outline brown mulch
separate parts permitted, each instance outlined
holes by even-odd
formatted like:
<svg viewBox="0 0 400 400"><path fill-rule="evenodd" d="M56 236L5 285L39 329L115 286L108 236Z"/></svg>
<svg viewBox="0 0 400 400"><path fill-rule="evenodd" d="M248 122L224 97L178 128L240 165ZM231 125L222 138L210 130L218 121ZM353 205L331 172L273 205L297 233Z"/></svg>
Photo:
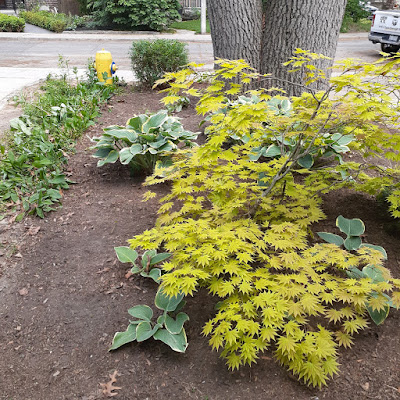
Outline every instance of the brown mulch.
<svg viewBox="0 0 400 400"><path fill-rule="evenodd" d="M129 317L126 310L135 304L153 304L156 285L145 278L124 276L130 267L117 262L113 247L125 245L127 239L154 225L158 201L154 199L142 204L142 195L147 189L142 187L142 178L131 178L128 169L115 163L98 169L89 149L90 142L85 136L79 143L76 154L70 158L68 169L71 179L76 182L64 195L63 208L48 215L44 220L28 219L20 224L0 223L0 399L35 400L71 399L94 400L112 397L119 399L197 399L201 400L254 399L300 400L313 399L400 399L400 312L392 311L383 326L372 326L357 336L353 349L341 351L341 373L320 391L302 385L274 361L272 353L266 352L256 365L233 372L229 371L216 352L212 351L200 330L213 313L213 303L204 291L189 300L185 311L192 317L186 326L189 344L186 354L177 354L161 343L153 341L132 344L112 353L106 352L116 330L125 330ZM362 218L367 226L367 242L382 245L389 254L388 266L396 277L400 276L400 250L398 234L385 232L385 222L373 198L349 192L326 196L324 206L328 218L315 229L334 231L336 217L341 214L348 218ZM162 108L159 102L162 94L154 92L137 92L128 87L122 95L116 97L105 107L97 125L86 132L90 137L99 134L102 127L114 124L125 124L126 120L135 114ZM200 120L192 105L178 114L187 129L197 131ZM159 194L167 194L170 185L166 184L152 188Z"/></svg>

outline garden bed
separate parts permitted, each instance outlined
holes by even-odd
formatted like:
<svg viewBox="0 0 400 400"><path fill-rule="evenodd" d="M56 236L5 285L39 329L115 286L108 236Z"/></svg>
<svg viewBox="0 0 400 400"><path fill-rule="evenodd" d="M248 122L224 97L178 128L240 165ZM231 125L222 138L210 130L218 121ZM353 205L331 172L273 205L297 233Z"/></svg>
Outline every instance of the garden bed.
<svg viewBox="0 0 400 400"><path fill-rule="evenodd" d="M0 399L77 399L94 400L108 397L102 392L111 386L100 386L111 381L109 375L117 371L114 394L117 399L272 399L381 399L396 399L400 397L400 313L392 310L383 326L371 326L356 337L354 346L340 355L340 374L321 391L303 386L273 360L272 352L266 352L253 367L230 372L216 352L212 351L201 332L204 324L213 314L213 304L205 292L189 300L185 310L192 319L186 323L189 345L185 354L177 354L161 343L152 341L129 345L113 353L107 352L115 331L125 329L129 316L125 310L137 304L152 304L157 285L138 276L126 277L129 267L117 261L113 247L125 245L127 239L153 226L156 218L157 199L142 203L143 179L130 177L128 168L117 164L98 168L88 148L92 143L86 138L79 143L77 154L71 157L68 169L69 178L77 183L64 193L63 209L47 215L44 220L28 219L17 225L4 221L0 224L0 292L2 329L0 338L2 389ZM326 196L324 209L328 217L314 231L335 231L335 219L340 213L348 218L361 218L366 226L367 241L385 247L389 260L387 264L395 277L400 277L400 252L396 230L390 234L385 231L386 222L373 198L341 190ZM103 127L114 124L124 125L128 118L136 114L160 109L161 94L156 92L138 93L128 87L125 93L115 97L105 109L97 125L89 129L88 136L99 135ZM201 119L192 106L178 114L185 128L195 131ZM169 183L152 188L160 195L168 193Z"/></svg>

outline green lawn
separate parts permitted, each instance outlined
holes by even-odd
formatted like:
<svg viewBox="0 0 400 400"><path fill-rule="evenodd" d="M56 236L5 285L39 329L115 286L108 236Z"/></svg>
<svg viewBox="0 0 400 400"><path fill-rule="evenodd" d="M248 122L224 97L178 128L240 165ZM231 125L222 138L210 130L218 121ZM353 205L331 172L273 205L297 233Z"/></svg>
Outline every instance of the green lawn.
<svg viewBox="0 0 400 400"><path fill-rule="evenodd" d="M199 19L197 20L193 20L178 22L173 23L170 27L170 28L177 29L182 29L186 30L195 31L196 33L200 33L201 29L201 20ZM207 33L210 33L210 29L209 22L207 19Z"/></svg>

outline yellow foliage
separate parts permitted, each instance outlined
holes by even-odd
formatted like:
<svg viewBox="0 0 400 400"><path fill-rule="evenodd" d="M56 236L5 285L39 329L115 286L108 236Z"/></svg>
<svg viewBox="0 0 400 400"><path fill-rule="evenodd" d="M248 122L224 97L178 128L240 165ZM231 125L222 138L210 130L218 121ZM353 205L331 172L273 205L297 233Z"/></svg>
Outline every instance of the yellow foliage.
<svg viewBox="0 0 400 400"><path fill-rule="evenodd" d="M399 186L388 198L394 212L400 208L400 171L393 169L385 179L368 176L368 166L342 161L332 166L314 169L300 164L298 155L318 157L329 147L326 140L338 132L355 137L349 146L358 149L364 156L391 153L390 157L399 161L400 135L389 133L385 126L398 127L399 106L391 98L392 86L384 85L378 79L383 73L390 84L395 85L400 76L397 59L367 64L345 61L337 66L343 73L332 78L327 92L305 92L302 96L291 99L293 109L285 115L271 105L272 94L267 90L252 90L246 94L257 97L257 102L247 102L238 97L251 80L261 78L243 61L216 60L221 69L215 71L211 84L204 89L192 89L196 76L193 64L184 70L167 74L161 83L173 81L164 104L174 102L180 94L201 96L197 108L198 113L209 116L208 143L187 152L178 152L168 178L172 180L171 194L162 198L156 227L130 240L131 246L146 249L162 247L174 255L163 265L162 286L168 295L184 294L190 296L203 286L220 300L215 316L204 325L203 334L210 336L210 345L221 352L231 370L253 363L270 342L276 342L276 359L309 385L321 386L338 371L337 346L351 347L353 335L367 326L366 309L382 310L387 304L386 294L397 288L392 294L393 306L400 307L400 281L391 278L379 251L365 247L353 252L346 251L333 244L313 244L310 238L311 225L324 218L320 194L345 186L376 193L385 188ZM306 68L311 81L325 79L323 71L317 69L311 62L323 56L297 49L294 58L287 63L294 69ZM346 273L352 268L362 268L368 264L376 265L386 282L376 282L368 278L359 279L349 278ZM262 158L262 162L251 161L256 149L269 148L273 143L276 156ZM147 180L147 184L158 184L166 179L153 176ZM286 146L290 151L277 155ZM370 73L374 79L364 79Z"/></svg>

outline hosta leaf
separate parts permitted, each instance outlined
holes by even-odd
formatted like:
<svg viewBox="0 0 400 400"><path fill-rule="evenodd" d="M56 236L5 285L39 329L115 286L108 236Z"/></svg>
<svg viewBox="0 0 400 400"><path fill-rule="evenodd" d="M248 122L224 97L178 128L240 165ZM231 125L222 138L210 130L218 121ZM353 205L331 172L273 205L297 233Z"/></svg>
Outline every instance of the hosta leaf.
<svg viewBox="0 0 400 400"><path fill-rule="evenodd" d="M340 146L345 146L352 142L354 140L354 136L352 135L343 135L339 133L337 133L331 136L332 140L333 140Z"/></svg>
<svg viewBox="0 0 400 400"><path fill-rule="evenodd" d="M156 114L152 115L143 125L142 128L142 132L147 133L148 133L151 128L157 128L159 127L167 120L168 116L167 111L161 111Z"/></svg>
<svg viewBox="0 0 400 400"><path fill-rule="evenodd" d="M137 326L136 332L137 336L136 340L139 342L145 341L149 338L154 335L161 326L157 323L154 328L152 328L150 323L146 321L143 322L139 323Z"/></svg>
<svg viewBox="0 0 400 400"><path fill-rule="evenodd" d="M139 272L143 269L135 265L131 268L130 272L133 274L134 274Z"/></svg>
<svg viewBox="0 0 400 400"><path fill-rule="evenodd" d="M112 343L112 345L109 349L109 351L117 349L125 344L129 343L135 340L136 340L136 332L137 326L135 325L130 324L125 332L117 332L114 336Z"/></svg>
<svg viewBox="0 0 400 400"><path fill-rule="evenodd" d="M378 268L373 265L369 264L370 265L365 266L362 271L368 277L375 283L384 282L385 280L382 273Z"/></svg>
<svg viewBox="0 0 400 400"><path fill-rule="evenodd" d="M164 145L166 143L166 139L162 138L164 139L158 140L154 142L149 143L149 144L152 148L157 149Z"/></svg>
<svg viewBox="0 0 400 400"><path fill-rule="evenodd" d="M347 275L351 278L359 279L364 278L366 277L364 273L357 268L356 267L352 267L351 269L350 267L348 271L346 271Z"/></svg>
<svg viewBox="0 0 400 400"><path fill-rule="evenodd" d="M145 251L142 257L142 264L143 268L148 268L152 265L151 263L151 259L157 254L156 250L152 249L154 250L149 250Z"/></svg>
<svg viewBox="0 0 400 400"><path fill-rule="evenodd" d="M174 311L182 300L184 296L183 294L180 294L176 296L172 297L167 296L163 291L161 287L156 294L155 303L156 307L162 310L169 311Z"/></svg>
<svg viewBox="0 0 400 400"><path fill-rule="evenodd" d="M349 147L341 145L340 146L338 145L332 145L331 148L337 153L345 153L349 151L350 151Z"/></svg>
<svg viewBox="0 0 400 400"><path fill-rule="evenodd" d="M168 142L169 143L166 143L158 149L158 151L162 151L167 152L173 150L176 146L175 147L172 143Z"/></svg>
<svg viewBox="0 0 400 400"><path fill-rule="evenodd" d="M148 321L148 323L151 319L153 315L153 311L149 306L145 305L138 305L129 309L128 312L130 315L141 320Z"/></svg>
<svg viewBox="0 0 400 400"><path fill-rule="evenodd" d="M180 333L183 328L184 323L188 320L189 320L188 314L180 312L176 317L176 319L173 318L168 315L166 315L165 320L165 326L168 331L172 334L176 334Z"/></svg>
<svg viewBox="0 0 400 400"><path fill-rule="evenodd" d="M160 315L157 319L157 322L158 324L163 325L165 322L165 318L166 314L162 314L164 315Z"/></svg>
<svg viewBox="0 0 400 400"><path fill-rule="evenodd" d="M346 233L349 236L358 236L362 235L365 231L365 227L363 222L359 219L349 219L342 217L344 216L339 216L336 221L336 224L342 232Z"/></svg>
<svg viewBox="0 0 400 400"><path fill-rule="evenodd" d="M344 243L344 239L338 235L330 233L324 232L317 232L317 234L320 238L329 243L334 244L338 246L342 246Z"/></svg>
<svg viewBox="0 0 400 400"><path fill-rule="evenodd" d="M142 114L138 116L132 118L127 121L127 125L131 126L134 130L138 132L142 132L142 126L144 122L148 119L148 116L144 114Z"/></svg>
<svg viewBox="0 0 400 400"><path fill-rule="evenodd" d="M300 166L307 169L310 169L314 163L314 161L313 157L309 154L307 154L307 155L298 159L297 161Z"/></svg>
<svg viewBox="0 0 400 400"><path fill-rule="evenodd" d="M380 251L383 255L385 260L387 260L387 254L384 248L380 246L376 245L368 244L362 244L361 247L366 247Z"/></svg>
<svg viewBox="0 0 400 400"><path fill-rule="evenodd" d="M130 149L131 148L124 148L119 152L120 162L124 165L125 165L129 164L133 157L134 157L131 152Z"/></svg>
<svg viewBox="0 0 400 400"><path fill-rule="evenodd" d="M117 150L113 150L109 152L106 158L98 161L97 165L100 167L108 163L114 163L118 160L119 156L119 152Z"/></svg>
<svg viewBox="0 0 400 400"><path fill-rule="evenodd" d="M134 132L134 131L122 128L123 129L111 130L107 131L106 134L113 137L117 140L123 140L127 142L134 143L137 139L138 134Z"/></svg>
<svg viewBox="0 0 400 400"><path fill-rule="evenodd" d="M120 262L124 263L131 262L129 263L134 263L138 256L138 253L134 250L133 250L128 247L124 246L119 246L121 247L114 247L114 249L118 258Z"/></svg>
<svg viewBox="0 0 400 400"><path fill-rule="evenodd" d="M360 237L358 236L351 236L347 238L346 238L344 242L344 245L347 250L355 250L359 248L362 242Z"/></svg>
<svg viewBox="0 0 400 400"><path fill-rule="evenodd" d="M157 254L152 257L151 258L150 262L150 266L152 266L165 260L169 258L173 254L169 253L160 253L158 254Z"/></svg>
<svg viewBox="0 0 400 400"><path fill-rule="evenodd" d="M112 147L104 147L97 149L97 150L93 155L93 157L98 158L103 158L107 157L110 152L115 148Z"/></svg>
<svg viewBox="0 0 400 400"><path fill-rule="evenodd" d="M161 270L158 268L152 268L149 273L143 272L141 272L141 274L143 277L147 277L151 278L157 283L161 282L160 281L161 274Z"/></svg>
<svg viewBox="0 0 400 400"><path fill-rule="evenodd" d="M251 161L256 161L262 156L262 152L261 150L256 153L250 153L249 156L248 156Z"/></svg>
<svg viewBox="0 0 400 400"><path fill-rule="evenodd" d="M159 329L154 335L154 339L159 340L163 342L169 346L173 351L184 353L188 345L185 331L183 328L180 333L175 335L170 333L167 329Z"/></svg>
<svg viewBox="0 0 400 400"><path fill-rule="evenodd" d="M144 139L147 142L155 142L157 138L157 135L155 134L143 134L139 136L142 141L142 144Z"/></svg>
<svg viewBox="0 0 400 400"><path fill-rule="evenodd" d="M387 317L389 313L390 307L388 306L384 307L383 309L377 310L369 306L367 306L367 310L371 318L376 325L379 325L383 323Z"/></svg>
<svg viewBox="0 0 400 400"><path fill-rule="evenodd" d="M132 156L136 156L136 155L141 153L143 150L143 148L141 144L135 144L133 145L129 148L130 152L132 155Z"/></svg>
<svg viewBox="0 0 400 400"><path fill-rule="evenodd" d="M281 155L281 148L278 146L274 144L273 144L266 148L264 147L262 150L262 155L266 157L274 157L280 155Z"/></svg>

